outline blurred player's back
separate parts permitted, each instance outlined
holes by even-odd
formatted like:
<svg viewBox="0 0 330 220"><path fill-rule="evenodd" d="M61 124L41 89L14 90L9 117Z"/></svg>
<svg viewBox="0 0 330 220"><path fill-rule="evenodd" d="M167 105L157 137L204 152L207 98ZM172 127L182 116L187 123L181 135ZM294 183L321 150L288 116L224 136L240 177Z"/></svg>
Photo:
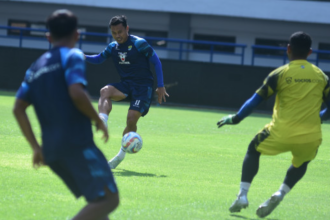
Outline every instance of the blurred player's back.
<svg viewBox="0 0 330 220"><path fill-rule="evenodd" d="M64 47L56 47L41 56L27 71L26 78L30 92L29 94L31 102L34 106L37 115L40 122L43 135L43 141L45 154L50 155L64 153L59 149L68 150L74 150L75 146L79 147L83 143L93 144L91 126L90 120L75 107L68 93L68 85L80 79L76 75L74 78L72 74L66 74L64 70L74 71L77 73L84 74L85 66L83 60L82 53L77 49L71 49ZM69 145L70 148L64 147Z"/></svg>

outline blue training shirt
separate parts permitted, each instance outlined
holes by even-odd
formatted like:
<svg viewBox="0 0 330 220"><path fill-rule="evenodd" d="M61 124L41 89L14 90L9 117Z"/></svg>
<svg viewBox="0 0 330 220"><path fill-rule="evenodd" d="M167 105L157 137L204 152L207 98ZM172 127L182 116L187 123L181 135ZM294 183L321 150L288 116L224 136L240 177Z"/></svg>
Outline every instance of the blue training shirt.
<svg viewBox="0 0 330 220"><path fill-rule="evenodd" d="M94 145L90 119L79 111L75 106L69 94L68 89L70 85L79 83L87 86L87 81L85 77L85 64L83 54L79 49L72 49L64 47L56 47L45 53L33 63L27 71L23 82L17 93L16 97L25 101L33 105L37 116L41 126L42 134L42 149L46 162L50 162L59 158L90 146Z"/></svg>
<svg viewBox="0 0 330 220"><path fill-rule="evenodd" d="M86 56L86 61L93 63L101 63L106 59L111 57L121 78L122 81L132 81L140 85L148 85L153 84L153 77L152 73L150 69L150 60L157 56L154 51L152 47L148 44L146 40L133 35L129 35L127 40L124 44L119 44L115 41L111 43L97 56ZM161 76L158 83L159 88L163 86L163 82L161 68L161 63L160 66L160 71L155 72L160 72Z"/></svg>

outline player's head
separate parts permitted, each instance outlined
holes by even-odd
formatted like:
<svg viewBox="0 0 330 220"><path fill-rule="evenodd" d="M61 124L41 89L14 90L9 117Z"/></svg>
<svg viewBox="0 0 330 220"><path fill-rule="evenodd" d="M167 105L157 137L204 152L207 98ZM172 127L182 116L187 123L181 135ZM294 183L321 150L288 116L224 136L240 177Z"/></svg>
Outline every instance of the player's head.
<svg viewBox="0 0 330 220"><path fill-rule="evenodd" d="M111 29L111 33L114 39L120 44L125 43L129 35L128 33L129 29L129 27L127 23L127 17L124 15L119 15L112 17L109 23L109 28Z"/></svg>
<svg viewBox="0 0 330 220"><path fill-rule="evenodd" d="M312 51L311 48L312 42L311 37L307 34L303 32L299 31L292 34L289 41L288 48L287 52L290 60L295 59L307 59L307 58Z"/></svg>
<svg viewBox="0 0 330 220"><path fill-rule="evenodd" d="M70 11L65 9L60 9L62 10L57 10L52 13L48 18L46 22L46 25L49 31L48 38L51 43L56 44L56 43L65 41L66 42L71 42L71 44L76 42L78 38L79 33L78 35L77 28L78 20L76 16Z"/></svg>

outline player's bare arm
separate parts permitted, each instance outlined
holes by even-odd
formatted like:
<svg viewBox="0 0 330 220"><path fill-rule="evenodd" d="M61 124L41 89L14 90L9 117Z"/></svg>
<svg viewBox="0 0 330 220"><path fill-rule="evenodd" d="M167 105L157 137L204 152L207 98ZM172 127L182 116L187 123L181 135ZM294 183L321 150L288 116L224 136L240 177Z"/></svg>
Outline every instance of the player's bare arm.
<svg viewBox="0 0 330 220"><path fill-rule="evenodd" d="M169 97L169 95L166 91L165 87L158 87L156 90L158 97L158 103L161 104L163 100L165 103L166 101L166 96Z"/></svg>
<svg viewBox="0 0 330 220"><path fill-rule="evenodd" d="M31 126L30 122L26 113L26 109L31 104L20 99L16 99L13 111L15 117L19 125L22 132L26 138L30 145L33 151L33 165L36 169L37 168L43 165L44 165L43 154L42 156L41 148L36 139L32 129Z"/></svg>
<svg viewBox="0 0 330 220"><path fill-rule="evenodd" d="M96 123L97 130L101 130L103 133L103 135L102 140L103 138L105 142L107 142L109 137L107 128L105 126L95 110L91 103L88 95L83 88L82 84L73 84L69 86L69 94L75 105L82 113L88 117L93 121Z"/></svg>

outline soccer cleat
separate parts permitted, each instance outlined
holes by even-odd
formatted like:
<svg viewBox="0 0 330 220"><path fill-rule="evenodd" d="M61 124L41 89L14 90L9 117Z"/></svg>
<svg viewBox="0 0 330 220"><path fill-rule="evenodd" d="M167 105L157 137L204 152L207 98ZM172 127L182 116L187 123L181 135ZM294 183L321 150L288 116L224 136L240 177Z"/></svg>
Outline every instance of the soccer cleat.
<svg viewBox="0 0 330 220"><path fill-rule="evenodd" d="M267 201L260 205L256 212L257 215L261 218L263 218L269 215L279 204L283 199L283 194L282 196L281 192L277 192L273 194L270 199L267 200Z"/></svg>
<svg viewBox="0 0 330 220"><path fill-rule="evenodd" d="M236 212L240 212L241 210L242 209L248 207L248 201L246 195L244 196L238 196L237 198L230 207L229 210L231 213Z"/></svg>
<svg viewBox="0 0 330 220"><path fill-rule="evenodd" d="M109 165L111 169L115 169L123 160L121 160L117 157L119 156L116 156L108 162Z"/></svg>

